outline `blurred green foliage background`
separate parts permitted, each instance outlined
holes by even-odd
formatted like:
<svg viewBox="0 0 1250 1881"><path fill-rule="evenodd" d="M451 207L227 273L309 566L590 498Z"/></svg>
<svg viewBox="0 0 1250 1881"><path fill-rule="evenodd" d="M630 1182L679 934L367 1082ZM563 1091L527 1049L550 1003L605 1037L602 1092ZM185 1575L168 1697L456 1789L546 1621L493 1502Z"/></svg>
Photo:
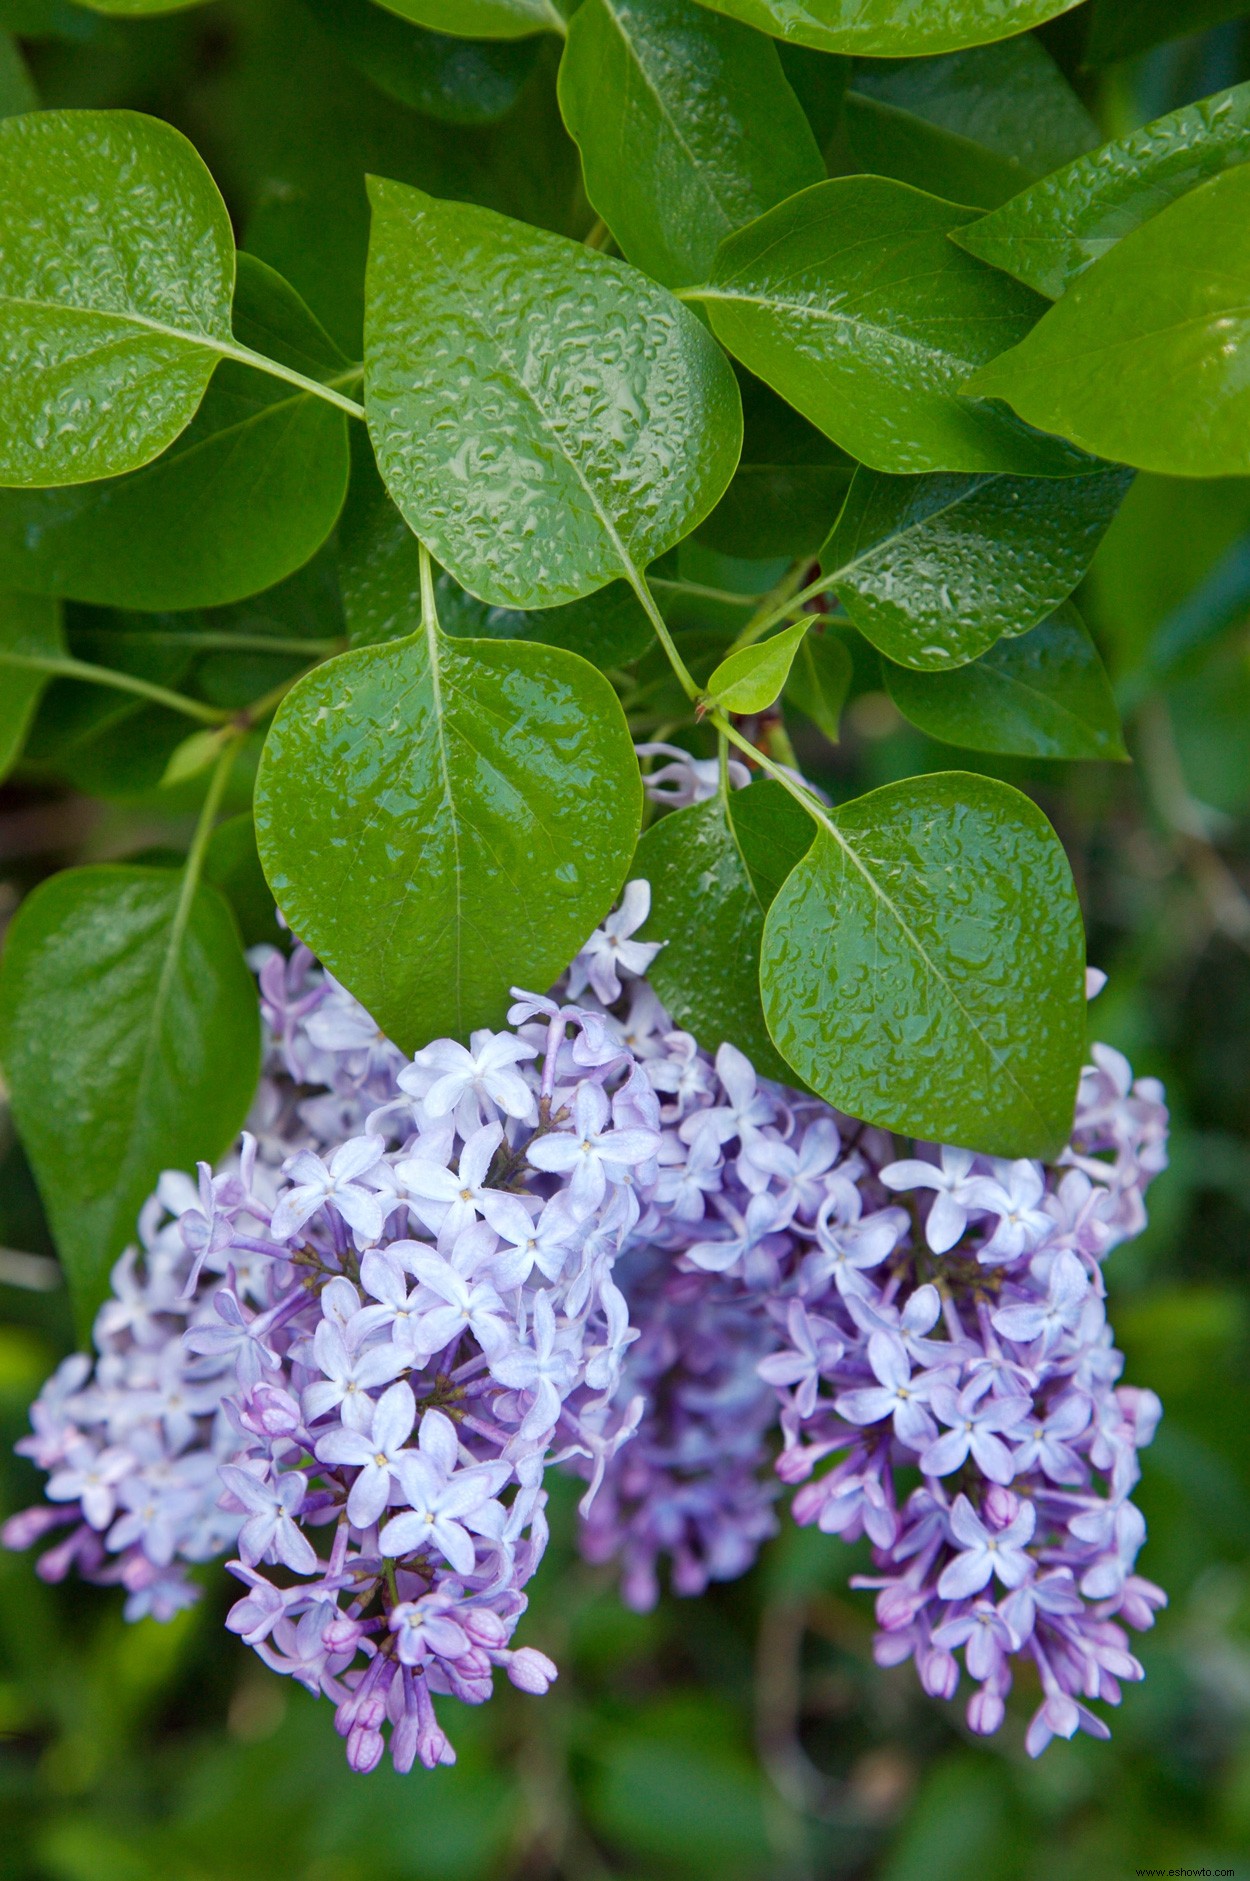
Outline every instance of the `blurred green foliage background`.
<svg viewBox="0 0 1250 1881"><path fill-rule="evenodd" d="M1140 476L1078 599L1109 663L1125 713L1133 767L994 764L929 743L899 720L862 642L843 741L836 750L793 726L800 758L837 798L952 761L1007 777L1034 793L1065 839L1085 905L1092 960L1110 972L1092 1029L1167 1083L1174 1116L1173 1166L1153 1191L1151 1229L1110 1263L1111 1313L1133 1382L1156 1388L1166 1408L1139 1497L1151 1530L1141 1569L1168 1588L1172 1604L1140 1646L1147 1683L1129 1688L1110 1743L1056 1743L1036 1765L1024 1756L1019 1715L989 1744L968 1737L958 1709L924 1700L910 1667L882 1673L872 1665L870 1597L845 1591L858 1551L789 1526L745 1581L638 1618L621 1609L609 1573L580 1565L572 1552L572 1494L556 1496L556 1537L522 1635L558 1659L561 1681L541 1702L504 1689L478 1713L456 1707L454 1771L351 1777L327 1707L273 1677L220 1624L231 1594L221 1571L205 1573L205 1600L170 1626L122 1624L119 1597L82 1586L42 1587L25 1557L0 1556L0 1875L22 1881L567 1881L864 1877L890 1881L1089 1881L1167 1867L1250 1870L1250 1235L1250 483L1188 484ZM552 112L550 74L533 74L501 123L452 131L371 83L341 50L348 1L240 0L151 21L109 22L57 0L0 0L0 28L20 35L39 99L50 105L127 105L168 116L197 142L224 187L246 245L285 271L347 346L356 345L365 225L358 177L369 167L527 216L558 200L576 229L586 220L575 154ZM49 869L180 840L182 805L152 789L165 761L160 720L83 718L72 688L53 688L24 771L0 796L0 915ZM30 1397L72 1339L67 1304L45 1259L51 1247L20 1151L0 1121L0 1244L0 1331L0 1498L6 1512L37 1497L36 1473L11 1455ZM1045 36L1109 135L1250 75L1250 24L1231 22L1090 75L1075 68L1072 15ZM280 622L286 609L334 613L323 557L286 590L230 612ZM0 69L0 106L21 109L34 101L19 67ZM541 69L551 42L525 53Z"/></svg>

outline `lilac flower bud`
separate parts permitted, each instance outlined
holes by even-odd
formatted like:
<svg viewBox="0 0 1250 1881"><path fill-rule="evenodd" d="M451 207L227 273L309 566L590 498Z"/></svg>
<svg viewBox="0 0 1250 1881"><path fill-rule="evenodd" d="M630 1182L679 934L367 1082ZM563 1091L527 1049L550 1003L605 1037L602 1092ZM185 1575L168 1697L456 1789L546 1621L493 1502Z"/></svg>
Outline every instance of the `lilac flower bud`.
<svg viewBox="0 0 1250 1881"><path fill-rule="evenodd" d="M970 1729L980 1735L993 1735L1001 1726L1005 1713L1005 1706L1002 1698L987 1686L979 1689L970 1697L966 1710L967 1723Z"/></svg>
<svg viewBox="0 0 1250 1881"><path fill-rule="evenodd" d="M543 1696L558 1675L558 1669L552 1660L536 1648L524 1647L508 1654L503 1662L509 1679L514 1686L523 1691L534 1695Z"/></svg>

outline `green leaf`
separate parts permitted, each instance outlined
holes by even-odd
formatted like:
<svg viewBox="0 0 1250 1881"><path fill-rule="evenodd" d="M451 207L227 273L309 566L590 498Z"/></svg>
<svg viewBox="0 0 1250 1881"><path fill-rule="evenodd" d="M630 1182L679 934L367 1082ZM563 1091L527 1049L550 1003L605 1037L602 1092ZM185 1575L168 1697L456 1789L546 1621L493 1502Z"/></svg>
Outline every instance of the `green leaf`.
<svg viewBox="0 0 1250 1881"><path fill-rule="evenodd" d="M180 12L204 4L206 0L76 0L93 12L117 18L143 18Z"/></svg>
<svg viewBox="0 0 1250 1881"><path fill-rule="evenodd" d="M675 1022L712 1053L726 1040L746 1054L761 1075L792 1083L793 1072L777 1054L767 1033L760 1002L759 964L764 915L721 797L661 816L641 837L630 874L651 883L651 910L642 938L664 942L647 975Z"/></svg>
<svg viewBox="0 0 1250 1881"><path fill-rule="evenodd" d="M573 600L620 576L632 577L694 527L713 507L730 480L741 446L741 404L730 366L696 317L626 264L471 205L439 201L413 188L375 178L369 184L374 216L367 281L366 404L378 464L391 495L410 525L463 587L494 605L529 608Z"/></svg>
<svg viewBox="0 0 1250 1881"><path fill-rule="evenodd" d="M0 119L36 110L38 106L38 97L19 48L8 32L0 32Z"/></svg>
<svg viewBox="0 0 1250 1881"><path fill-rule="evenodd" d="M33 1167L73 1295L80 1333L87 1334L97 1304L107 1294L109 1266L134 1235L137 1212L162 1171L220 1157L237 1133L251 1104L259 1068L260 1029L255 985L244 963L232 915L216 889L200 884L184 896L184 876L173 870L111 865L66 870L41 884L21 906L9 932L0 982L0 1050L18 1132Z"/></svg>
<svg viewBox="0 0 1250 1881"><path fill-rule="evenodd" d="M129 112L48 111L0 121L0 351L8 368L0 384L0 484L40 487L108 477L141 466L165 449L193 418L223 348L229 347L235 248L225 205L199 155L180 133L161 121Z"/></svg>
<svg viewBox="0 0 1250 1881"><path fill-rule="evenodd" d="M937 53L1000 39L1024 31L1070 10L1081 0L699 0L704 4L775 36L829 52L902 58Z"/></svg>
<svg viewBox="0 0 1250 1881"><path fill-rule="evenodd" d="M1127 235L1205 179L1250 160L1250 82L1174 111L1048 175L993 213L951 234L960 246L1053 299Z"/></svg>
<svg viewBox="0 0 1250 1881"><path fill-rule="evenodd" d="M271 587L309 559L333 528L347 486L348 452L345 416L317 397L229 359L221 364L191 424L167 451L151 463L122 477L52 490L0 490L0 582L93 603L158 611L222 605ZM287 283L264 264L241 253L234 302L235 332L242 342L318 380L343 380L346 362Z"/></svg>
<svg viewBox="0 0 1250 1881"><path fill-rule="evenodd" d="M220 890L232 908L245 948L261 944L288 946L290 938L277 924L274 901L259 860L251 811L222 820L213 831L204 854L203 878Z"/></svg>
<svg viewBox="0 0 1250 1881"><path fill-rule="evenodd" d="M834 744L840 738L840 719L853 675L853 662L845 642L833 631L820 631L817 626L802 641L784 689L785 704L801 712Z"/></svg>
<svg viewBox="0 0 1250 1881"><path fill-rule="evenodd" d="M1064 851L1042 813L1021 794L990 778L945 772L890 784L826 815L809 852L772 903L765 924L761 977L764 1013L775 1045L814 1090L843 1111L903 1134L1008 1157L1056 1155L1068 1136L1085 1041L1084 944L1079 906Z"/></svg>
<svg viewBox="0 0 1250 1881"><path fill-rule="evenodd" d="M953 469L1061 476L1079 467L1080 460L1057 441L1038 436L992 404L972 405L958 394L971 368L1025 335L1043 305L1030 291L975 262L946 239L948 231L972 219L973 213L889 179L855 176L827 180L775 208L722 244L708 289L698 291L717 335L738 358L853 456L879 470L900 473Z"/></svg>
<svg viewBox="0 0 1250 1881"><path fill-rule="evenodd" d="M1246 10L1245 0L1092 0L1090 33L1085 53L1085 64L1093 66L1114 63L1169 40L1198 33L1207 28L1242 16Z"/></svg>
<svg viewBox="0 0 1250 1881"><path fill-rule="evenodd" d="M7 663L4 654L41 658L58 658L66 656L59 605L47 598L25 594L0 592L0 780L6 776L20 757L34 713L48 681L48 674Z"/></svg>
<svg viewBox="0 0 1250 1881"><path fill-rule="evenodd" d="M1005 398L1028 422L1047 426L1099 455L1165 473L1204 477L1250 474L1250 167L1241 166L1216 176L1183 196L1126 237L1075 283L1023 341L976 373L968 382L969 395Z"/></svg>
<svg viewBox="0 0 1250 1881"><path fill-rule="evenodd" d="M533 71L542 43L539 39L470 41L431 31L399 19L372 0L302 0L321 28L374 85L398 102L447 124L476 125L496 121L511 110Z"/></svg>
<svg viewBox="0 0 1250 1881"><path fill-rule="evenodd" d="M1039 41L1027 35L922 60L866 62L858 66L846 103L846 128L851 149L863 170L890 176L955 201L992 207L1017 193L1024 184L1090 149L1099 140L1096 126Z"/></svg>
<svg viewBox="0 0 1250 1881"><path fill-rule="evenodd" d="M546 31L562 34L566 31L564 16L552 0L381 0L388 10L422 27L467 39L511 39Z"/></svg>
<svg viewBox="0 0 1250 1881"><path fill-rule="evenodd" d="M705 279L721 240L784 198L825 177L824 164L802 108L783 74L772 42L687 0L584 0L573 17L559 74L559 98L565 121L581 151L587 193L629 260L668 286L681 286Z"/></svg>
<svg viewBox="0 0 1250 1881"><path fill-rule="evenodd" d="M891 661L931 671L975 659L1001 635L1023 633L1050 614L1080 582L1131 480L1131 473L1113 469L1071 479L939 476L894 479L861 468L820 559L831 586L858 629Z"/></svg>
<svg viewBox="0 0 1250 1881"><path fill-rule="evenodd" d="M735 834L761 906L766 913L791 871L800 863L812 844L812 824L810 816L787 790L775 780L764 778L730 794L729 809Z"/></svg>
<svg viewBox="0 0 1250 1881"><path fill-rule="evenodd" d="M930 736L965 749L1050 759L1106 759L1126 761L1119 718L1109 680L1097 650L1076 609L1067 602L1048 619L1020 637L1002 640L973 662L948 672L919 672L884 661L883 671L888 691L905 717Z"/></svg>
<svg viewBox="0 0 1250 1881"><path fill-rule="evenodd" d="M370 645L410 635L421 619L420 544L381 485L367 440L358 433L353 436L353 479L339 532L339 561L344 605L353 645ZM436 583L437 602L444 631L456 637L533 640L576 652L604 670L631 663L653 644L653 628L632 589L624 582L614 582L594 594L559 607L527 611L489 606L466 592L449 574L440 570Z"/></svg>
<svg viewBox="0 0 1250 1881"><path fill-rule="evenodd" d="M800 644L812 623L812 616L805 615L794 624L768 639L733 652L714 669L707 683L707 694L711 703L731 713L752 714L766 710L781 694Z"/></svg>
<svg viewBox="0 0 1250 1881"><path fill-rule="evenodd" d="M254 802L258 847L274 896L291 926L406 1051L434 1037L501 1022L512 984L545 991L609 908L631 859L641 816L641 784L624 716L609 684L592 666L563 650L522 643L449 638L428 618L425 632L340 656L303 679L281 705L266 742Z"/></svg>
<svg viewBox="0 0 1250 1881"><path fill-rule="evenodd" d="M760 560L815 556L844 500L855 465L852 459L754 376L739 368L738 375L744 410L743 453L727 491L697 531L697 542L725 554Z"/></svg>

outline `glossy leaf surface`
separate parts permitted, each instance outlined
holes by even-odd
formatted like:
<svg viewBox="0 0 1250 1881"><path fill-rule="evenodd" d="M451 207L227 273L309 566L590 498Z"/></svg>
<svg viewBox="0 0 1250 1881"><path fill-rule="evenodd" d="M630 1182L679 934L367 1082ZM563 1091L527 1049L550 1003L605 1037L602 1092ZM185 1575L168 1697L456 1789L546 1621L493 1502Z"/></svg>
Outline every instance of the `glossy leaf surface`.
<svg viewBox="0 0 1250 1881"><path fill-rule="evenodd" d="M1080 461L1061 444L1031 432L995 405L970 403L958 394L973 366L1024 337L1042 307L1031 291L982 266L946 240L948 231L972 219L971 212L889 179L847 176L819 184L766 214L722 245L704 300L714 330L734 355L857 459L882 471L987 470L1049 475L1069 473Z"/></svg>
<svg viewBox="0 0 1250 1881"><path fill-rule="evenodd" d="M196 412L224 343L229 344L235 249L227 212L214 182L191 144L168 124L130 112L49 111L0 121L0 457L0 485L47 486L112 476L149 462L176 438Z"/></svg>
<svg viewBox="0 0 1250 1881"><path fill-rule="evenodd" d="M534 67L541 40L469 40L423 29L371 0L302 0L321 28L372 83L398 102L449 125L477 125L496 121L513 108Z"/></svg>
<svg viewBox="0 0 1250 1881"><path fill-rule="evenodd" d="M165 1168L193 1169L197 1159L222 1155L242 1124L254 1094L259 1066L260 1031L254 982L243 958L233 917L218 891L202 883L185 899L180 871L113 865L66 870L38 887L22 905L9 932L0 982L0 1051L18 1130L35 1173L71 1288L80 1327L87 1327L108 1286L109 1267L134 1234L138 1209Z"/></svg>
<svg viewBox="0 0 1250 1881"><path fill-rule="evenodd" d="M906 718L930 736L965 749L1050 759L1126 759L1118 714L1108 677L1095 645L1075 608L1068 602L1044 622L1017 638L1004 638L975 661L950 672L921 672L883 662L887 690Z"/></svg>
<svg viewBox="0 0 1250 1881"><path fill-rule="evenodd" d="M694 314L624 263L470 205L442 202L401 184L371 180L374 217L367 284L366 395L370 431L383 479L409 524L462 585L487 603L527 609L569 601L647 565L701 521L727 487L741 447L740 398L729 364Z"/></svg>
<svg viewBox="0 0 1250 1881"><path fill-rule="evenodd" d="M53 600L35 595L0 591L0 780L6 775L20 756L35 709L49 679L46 674L6 662L5 654L41 658L56 658L65 655L60 608Z"/></svg>
<svg viewBox="0 0 1250 1881"><path fill-rule="evenodd" d="M587 193L630 261L672 287L705 279L722 239L786 197L824 178L824 163L799 102L786 81L771 41L688 0L584 0L573 17L560 71L559 94L564 118L581 151Z"/></svg>
<svg viewBox="0 0 1250 1881"><path fill-rule="evenodd" d="M370 645L410 635L421 620L420 544L382 486L365 439L356 437L352 485L338 533L340 581L351 644ZM559 607L526 611L490 606L467 593L447 572L440 571L436 581L437 602L444 631L455 637L534 640L578 653L602 669L630 663L654 644L653 629L632 588L618 580L590 595Z"/></svg>
<svg viewBox="0 0 1250 1881"><path fill-rule="evenodd" d="M308 560L333 528L347 486L348 454L346 417L314 395L229 359L220 365L193 421L169 449L149 465L120 477L56 490L0 490L0 582L98 604L154 610L176 610L222 605L269 588ZM346 362L287 283L262 263L240 254L234 304L235 335L245 344L316 379L343 379Z"/></svg>
<svg viewBox="0 0 1250 1881"><path fill-rule="evenodd" d="M1005 1156L1053 1156L1069 1133L1085 1038L1084 945L1079 907L1065 854L1047 820L1025 796L992 779L946 772L890 784L836 810L773 902L765 924L761 976L764 1011L775 1045L818 1094L853 1115L909 1135Z"/></svg>
<svg viewBox="0 0 1250 1881"><path fill-rule="evenodd" d="M768 1037L760 1002L759 965L764 913L720 795L661 817L641 837L630 874L645 878L651 886L651 909L642 937L665 942L647 974L675 1023L713 1054L722 1042L731 1042L747 1055L761 1075L786 1080L793 1076Z"/></svg>
<svg viewBox="0 0 1250 1881"><path fill-rule="evenodd" d="M961 247L1054 299L1125 236L1204 180L1250 159L1250 82L1174 111L1044 177L993 213L952 234Z"/></svg>
<svg viewBox="0 0 1250 1881"><path fill-rule="evenodd" d="M730 795L729 808L737 840L761 906L767 911L792 870L801 862L812 844L812 820L806 811L782 785L766 777Z"/></svg>
<svg viewBox="0 0 1250 1881"><path fill-rule="evenodd" d="M766 710L779 697L789 675L791 666L811 623L809 615L770 638L733 652L713 670L707 685L708 696L714 704L731 713L752 714Z"/></svg>
<svg viewBox="0 0 1250 1881"><path fill-rule="evenodd" d="M775 36L830 52L891 57L914 57L997 40L1026 30L1070 10L1080 0L700 0L705 4Z"/></svg>
<svg viewBox="0 0 1250 1881"><path fill-rule="evenodd" d="M466 39L517 38L544 31L565 32L564 17L552 0L381 0L388 10L423 27Z"/></svg>
<svg viewBox="0 0 1250 1881"><path fill-rule="evenodd" d="M744 417L743 453L727 491L697 531L698 542L725 554L761 560L815 555L842 505L855 465L850 457L757 378L739 370Z"/></svg>
<svg viewBox="0 0 1250 1881"><path fill-rule="evenodd" d="M893 662L933 671L974 659L1003 634L1023 633L1050 614L1079 583L1132 478L1129 472L1105 471L1073 479L938 476L892 479L862 468L856 475L845 507L821 555L822 566L855 625Z"/></svg>
<svg viewBox="0 0 1250 1881"><path fill-rule="evenodd" d="M628 870L641 816L641 784L625 720L611 687L589 664L561 650L530 644L449 638L431 623L419 635L342 654L301 681L279 708L262 755L255 807L258 847L275 899L293 928L404 1049L503 1020L512 984L545 990L607 911Z"/></svg>
<svg viewBox="0 0 1250 1881"><path fill-rule="evenodd" d="M787 707L793 707L814 723L830 742L839 742L841 716L853 675L853 661L844 640L834 632L814 629L802 640L785 685L784 697Z"/></svg>
<svg viewBox="0 0 1250 1881"><path fill-rule="evenodd" d="M969 380L969 395L1004 398L1031 423L1043 424L1102 456L1166 473L1212 477L1250 472L1250 170L1244 165L1208 180L1129 235L1068 290L1025 340Z"/></svg>
<svg viewBox="0 0 1250 1881"><path fill-rule="evenodd" d="M1010 39L921 60L865 62L857 66L846 102L846 128L850 146L862 170L893 177L958 203L992 206L1017 193L1028 182L1090 149L1099 139L1094 123L1040 42L1027 34Z"/></svg>

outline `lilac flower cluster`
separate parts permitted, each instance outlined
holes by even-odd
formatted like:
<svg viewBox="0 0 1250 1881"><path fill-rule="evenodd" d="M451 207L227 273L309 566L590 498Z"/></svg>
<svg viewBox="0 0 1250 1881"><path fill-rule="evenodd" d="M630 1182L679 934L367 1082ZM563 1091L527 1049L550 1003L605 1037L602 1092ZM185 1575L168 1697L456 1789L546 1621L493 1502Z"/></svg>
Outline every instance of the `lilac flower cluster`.
<svg viewBox="0 0 1250 1881"><path fill-rule="evenodd" d="M1145 1526L1129 1498L1160 1407L1151 1393L1124 1387L1103 1306L1102 1258L1143 1224L1142 1192L1165 1158L1162 1092L1103 1047L1083 1079L1073 1142L1054 1169L923 1147L900 1160L894 1139L761 1079L730 1043L712 1058L672 1024L644 976L657 948L634 938L650 907L646 883L634 882L552 997L517 994L507 1031L434 1042L407 1062L302 947L257 959L268 1044L262 1087L240 1149L217 1173L163 1177L97 1322L98 1360L69 1359L41 1393L23 1449L50 1473L49 1504L12 1519L4 1539L21 1547L67 1520L71 1531L39 1563L49 1579L70 1569L128 1589L128 1614L169 1614L194 1594L187 1567L237 1546L230 1568L246 1587L227 1622L273 1668L332 1698L352 1767L367 1771L389 1750L398 1769L452 1760L431 1695L483 1702L497 1667L524 1691L543 1692L557 1670L538 1650L511 1643L546 1542L544 1472L559 1464L584 1476L582 1547L591 1560L619 1559L627 1603L653 1604L664 1559L681 1594L745 1571L776 1524L775 1501L790 1486L796 1520L874 1544L881 1664L913 1658L926 1691L950 1697L964 1665L976 1686L967 1715L974 1730L996 1730L1017 1661L1033 1661L1043 1690L1028 1747L1105 1724L1084 1703L1141 1674L1119 1622L1146 1627L1164 1596L1133 1572Z"/></svg>

